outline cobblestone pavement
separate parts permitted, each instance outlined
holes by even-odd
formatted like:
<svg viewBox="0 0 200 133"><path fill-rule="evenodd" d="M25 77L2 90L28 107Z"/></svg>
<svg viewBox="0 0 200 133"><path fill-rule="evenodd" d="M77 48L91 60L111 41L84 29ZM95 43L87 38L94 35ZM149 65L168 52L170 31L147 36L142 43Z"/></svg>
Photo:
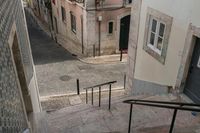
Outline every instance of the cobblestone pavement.
<svg viewBox="0 0 200 133"><path fill-rule="evenodd" d="M123 79L127 64L123 63L102 64L94 65L85 63L80 61L75 57L74 57L66 50L60 46L41 30L39 26L35 22L30 15L31 14L26 14L29 33L34 62L35 64L40 96L48 96L64 94L68 93L76 93L76 79L79 78L81 91L83 87L86 87L106 82L114 80L117 80L117 83L112 87L123 87Z"/></svg>

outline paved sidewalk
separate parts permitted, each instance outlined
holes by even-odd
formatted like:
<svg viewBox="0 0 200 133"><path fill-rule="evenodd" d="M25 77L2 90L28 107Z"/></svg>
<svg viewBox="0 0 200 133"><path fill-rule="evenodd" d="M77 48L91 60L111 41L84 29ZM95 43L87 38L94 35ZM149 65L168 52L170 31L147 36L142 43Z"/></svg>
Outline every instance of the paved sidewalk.
<svg viewBox="0 0 200 133"><path fill-rule="evenodd" d="M93 64L103 64L118 63L126 63L127 61L127 56L128 58L127 54L123 54L122 59L122 61L120 61L120 54L116 54L112 55L105 55L93 57L81 58L79 58L80 60L86 63Z"/></svg>

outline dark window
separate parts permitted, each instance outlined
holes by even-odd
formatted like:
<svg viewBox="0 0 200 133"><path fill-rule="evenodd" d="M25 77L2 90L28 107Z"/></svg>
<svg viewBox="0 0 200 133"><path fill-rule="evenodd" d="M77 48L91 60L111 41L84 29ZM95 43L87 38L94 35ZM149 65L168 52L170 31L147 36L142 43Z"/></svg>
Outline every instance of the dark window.
<svg viewBox="0 0 200 133"><path fill-rule="evenodd" d="M108 30L109 34L111 34L113 33L113 22L109 22L109 30L108 28L109 32Z"/></svg>
<svg viewBox="0 0 200 133"><path fill-rule="evenodd" d="M129 5L131 2L132 4L132 0L128 0Z"/></svg>
<svg viewBox="0 0 200 133"><path fill-rule="evenodd" d="M65 8L61 6L62 19L62 21L66 21L66 15Z"/></svg>
<svg viewBox="0 0 200 133"><path fill-rule="evenodd" d="M71 12L71 29L75 34L76 32L76 18Z"/></svg>

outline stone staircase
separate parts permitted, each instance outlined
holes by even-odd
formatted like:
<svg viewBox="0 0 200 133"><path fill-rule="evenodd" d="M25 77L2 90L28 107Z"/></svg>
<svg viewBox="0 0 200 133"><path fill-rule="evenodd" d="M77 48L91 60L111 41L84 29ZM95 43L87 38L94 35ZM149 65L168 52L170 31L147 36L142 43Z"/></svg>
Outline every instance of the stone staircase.
<svg viewBox="0 0 200 133"><path fill-rule="evenodd" d="M103 99L101 107L98 107L98 102L94 102L94 106L88 104L82 104L65 108L52 112L47 113L44 117L46 122L47 122L48 132L49 133L127 133L129 116L129 110L130 106L121 102L128 99L143 99L148 100L171 101L176 101L176 97L172 95L158 95L154 96L141 95L137 96L124 96L112 99L112 104L110 112L108 109L108 99ZM156 108L149 107L138 105L134 105L133 107L132 128L132 132L137 133L168 133L169 128L172 118L173 110ZM186 112L180 111L178 113L175 125L175 133L199 133L200 125L199 127L200 121L200 116L192 116L190 112ZM43 133L48 133L44 131L46 130L39 130Z"/></svg>

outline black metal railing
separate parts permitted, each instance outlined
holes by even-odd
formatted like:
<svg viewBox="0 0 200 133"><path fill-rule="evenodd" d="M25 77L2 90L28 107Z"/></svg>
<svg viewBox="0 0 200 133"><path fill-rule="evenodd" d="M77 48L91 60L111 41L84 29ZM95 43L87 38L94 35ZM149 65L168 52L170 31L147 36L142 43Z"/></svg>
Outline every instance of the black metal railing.
<svg viewBox="0 0 200 133"><path fill-rule="evenodd" d="M154 101L142 100L138 100L133 99L129 100L123 101L125 103L130 104L130 108L129 121L128 133L132 132L131 131L131 127L132 113L133 104L148 106L160 108L174 109L174 111L170 127L169 133L172 133L173 131L175 121L178 110L185 111L191 111L200 112L200 104L189 103L173 102Z"/></svg>
<svg viewBox="0 0 200 133"><path fill-rule="evenodd" d="M112 82L108 82L101 84L100 84L93 86L84 88L82 89L86 90L86 104L88 104L88 90L91 89L91 103L93 106L94 102L94 89L97 88L99 89L99 108L101 105L101 93L102 89L101 91L102 87L102 86L109 85L109 111L111 108L111 98L112 88L112 84L116 83L118 81L110 81Z"/></svg>

